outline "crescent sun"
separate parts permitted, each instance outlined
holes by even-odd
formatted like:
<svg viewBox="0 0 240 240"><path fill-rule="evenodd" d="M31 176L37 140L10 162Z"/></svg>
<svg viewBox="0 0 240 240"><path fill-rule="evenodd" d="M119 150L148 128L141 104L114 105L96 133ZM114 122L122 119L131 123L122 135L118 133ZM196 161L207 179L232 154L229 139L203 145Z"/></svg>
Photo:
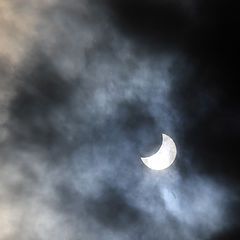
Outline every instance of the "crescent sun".
<svg viewBox="0 0 240 240"><path fill-rule="evenodd" d="M152 156L146 157L145 158L141 157L142 162L149 168L155 170L162 170L168 168L174 161L176 157L177 151L176 146L172 138L165 134L162 134L162 144L158 151L154 154Z"/></svg>

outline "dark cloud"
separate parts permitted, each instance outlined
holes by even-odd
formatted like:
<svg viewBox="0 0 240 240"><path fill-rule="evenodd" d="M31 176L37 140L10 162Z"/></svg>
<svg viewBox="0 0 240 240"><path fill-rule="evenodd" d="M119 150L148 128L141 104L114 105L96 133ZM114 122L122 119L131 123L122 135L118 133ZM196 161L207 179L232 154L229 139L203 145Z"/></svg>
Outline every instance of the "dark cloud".
<svg viewBox="0 0 240 240"><path fill-rule="evenodd" d="M36 63L30 63L28 61L24 64L23 71L20 71L17 75L18 82L15 96L10 105L10 121L8 126L14 139L20 144L37 144L49 148L58 144L58 141L64 140L64 136L62 136L62 129L59 128L64 126L64 122L61 127L56 124L60 121L54 114L56 111L68 103L74 91L74 84L62 78L48 59L40 54L36 56L38 59Z"/></svg>
<svg viewBox="0 0 240 240"><path fill-rule="evenodd" d="M221 64L226 68L225 63L230 67L229 61L234 65L236 54L236 46L238 46L238 37L236 32L236 28L239 23L239 19L234 1L211 1L211 4L207 1L194 1L190 3L187 1L154 1L156 0L147 1L143 0L139 1L109 1L111 16L114 22L126 36L144 45L144 49L152 49L152 52L166 51L182 51L197 62L204 60L210 62L216 66Z"/></svg>
<svg viewBox="0 0 240 240"><path fill-rule="evenodd" d="M126 34L138 40L145 45L147 49L152 48L156 50L158 47L162 50L167 47L168 49L172 47L178 47L174 45L180 45L184 38L182 33L186 30L191 26L190 17L181 5L182 4L175 1L146 1L109 1L111 7L113 20L120 29L122 31Z"/></svg>
<svg viewBox="0 0 240 240"><path fill-rule="evenodd" d="M89 210L89 214L93 216L98 220L100 224L103 224L107 226L116 230L124 230L122 229L130 228L134 225L138 224L141 218L139 210L134 207L129 205L127 201L117 189L110 187L106 187L102 192L100 197L93 199L88 199L86 206Z"/></svg>
<svg viewBox="0 0 240 240"><path fill-rule="evenodd" d="M231 240L235 240L239 239L240 235L239 229L237 228L232 231L221 233L209 239L212 240L225 240L229 239Z"/></svg>
<svg viewBox="0 0 240 240"><path fill-rule="evenodd" d="M141 154L148 154L152 152L157 150L160 141L162 140L156 132L160 132L159 127L156 123L154 117L149 110L146 102L142 102L138 99L128 102L121 102L118 106L118 113L115 114L116 122L119 126L122 132L126 135L127 139L137 146L138 150ZM150 137L146 136L150 135Z"/></svg>

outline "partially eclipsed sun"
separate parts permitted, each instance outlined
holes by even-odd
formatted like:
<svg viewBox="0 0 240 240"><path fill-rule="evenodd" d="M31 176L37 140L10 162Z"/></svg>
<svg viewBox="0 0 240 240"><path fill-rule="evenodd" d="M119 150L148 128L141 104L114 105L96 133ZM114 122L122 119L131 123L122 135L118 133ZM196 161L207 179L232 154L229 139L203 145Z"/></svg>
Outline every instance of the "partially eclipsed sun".
<svg viewBox="0 0 240 240"><path fill-rule="evenodd" d="M148 167L151 169L156 170L162 170L168 168L174 161L176 157L177 151L176 146L172 138L165 134L162 134L162 138L163 138L161 147L159 149L156 153L151 156L143 158L141 157L142 162Z"/></svg>

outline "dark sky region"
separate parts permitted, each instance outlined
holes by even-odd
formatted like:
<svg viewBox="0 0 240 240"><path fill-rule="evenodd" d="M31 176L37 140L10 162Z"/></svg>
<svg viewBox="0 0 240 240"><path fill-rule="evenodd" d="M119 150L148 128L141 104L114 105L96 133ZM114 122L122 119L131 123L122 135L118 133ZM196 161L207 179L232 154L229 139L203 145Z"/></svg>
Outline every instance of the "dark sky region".
<svg viewBox="0 0 240 240"><path fill-rule="evenodd" d="M240 135L239 86L239 9L235 1L209 0L71 0L67 1L55 0L0 0L0 201L0 240L180 240L240 240L240 210L239 139ZM178 152L176 160L172 166L162 171L153 171L145 167L139 158L157 150L162 140L161 133L166 133L174 139Z"/></svg>

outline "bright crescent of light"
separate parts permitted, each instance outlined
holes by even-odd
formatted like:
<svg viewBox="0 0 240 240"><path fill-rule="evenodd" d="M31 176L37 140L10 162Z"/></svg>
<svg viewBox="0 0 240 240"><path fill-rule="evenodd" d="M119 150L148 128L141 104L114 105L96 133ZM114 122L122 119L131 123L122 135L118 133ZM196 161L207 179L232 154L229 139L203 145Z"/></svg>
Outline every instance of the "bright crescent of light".
<svg viewBox="0 0 240 240"><path fill-rule="evenodd" d="M172 138L165 134L162 134L162 138L163 138L161 147L159 149L156 153L151 156L143 158L141 157L142 162L148 167L151 169L156 170L162 170L167 168L174 162L177 152L176 146Z"/></svg>

